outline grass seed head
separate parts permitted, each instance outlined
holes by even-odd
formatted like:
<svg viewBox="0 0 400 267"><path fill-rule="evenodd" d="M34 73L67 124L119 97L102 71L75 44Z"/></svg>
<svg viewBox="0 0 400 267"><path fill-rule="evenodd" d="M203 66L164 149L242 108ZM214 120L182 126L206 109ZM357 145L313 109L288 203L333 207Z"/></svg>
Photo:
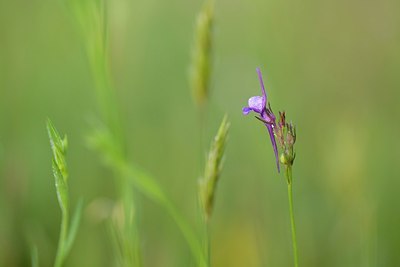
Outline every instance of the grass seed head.
<svg viewBox="0 0 400 267"><path fill-rule="evenodd" d="M190 71L190 80L193 96L195 101L198 106L203 106L207 100L209 95L210 77L212 58L212 48L213 42L212 38L213 22L214 18L213 13L213 1L205 1L202 9L197 18L195 37L192 54L192 61Z"/></svg>
<svg viewBox="0 0 400 267"><path fill-rule="evenodd" d="M223 165L224 153L228 135L230 124L228 121L227 116L225 116L219 128L218 132L213 141L209 152L205 168L204 176L200 180L200 199L205 219L208 220L211 215L213 208L217 183L220 177Z"/></svg>

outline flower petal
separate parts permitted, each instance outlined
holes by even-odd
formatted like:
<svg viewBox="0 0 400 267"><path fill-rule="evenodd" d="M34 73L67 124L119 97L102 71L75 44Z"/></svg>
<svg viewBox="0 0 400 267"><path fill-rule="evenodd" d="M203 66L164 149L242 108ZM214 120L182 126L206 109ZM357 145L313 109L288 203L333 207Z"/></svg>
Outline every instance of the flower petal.
<svg viewBox="0 0 400 267"><path fill-rule="evenodd" d="M244 115L248 115L252 110L252 109L248 107L244 107L242 108L242 112Z"/></svg>
<svg viewBox="0 0 400 267"><path fill-rule="evenodd" d="M276 159L276 161L278 173L280 172L279 160L277 146L275 139L275 137L273 131L273 125L269 124L265 124L268 130L270 137L274 152Z"/></svg>
<svg viewBox="0 0 400 267"><path fill-rule="evenodd" d="M265 108L264 101L263 97L259 96L252 96L248 101L249 108L258 113L262 113L262 112L264 109Z"/></svg>
<svg viewBox="0 0 400 267"><path fill-rule="evenodd" d="M257 70L258 75L262 91L262 96L264 101L263 102L263 106L265 109L267 101L267 96L263 81L261 72L260 68L255 69Z"/></svg>
<svg viewBox="0 0 400 267"><path fill-rule="evenodd" d="M269 112L269 110L264 110L261 115L262 119L269 124L275 124L275 115L274 117L273 113Z"/></svg>

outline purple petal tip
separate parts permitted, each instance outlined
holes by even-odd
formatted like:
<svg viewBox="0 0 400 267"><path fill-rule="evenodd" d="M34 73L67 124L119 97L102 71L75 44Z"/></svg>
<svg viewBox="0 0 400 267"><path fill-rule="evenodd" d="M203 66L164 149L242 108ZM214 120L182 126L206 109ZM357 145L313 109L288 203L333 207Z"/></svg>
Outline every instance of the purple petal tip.
<svg viewBox="0 0 400 267"><path fill-rule="evenodd" d="M258 68L256 69L258 74L259 80L261 86L262 92L262 96L264 100L264 107L267 101L267 96L263 80L260 68Z"/></svg>
<svg viewBox="0 0 400 267"><path fill-rule="evenodd" d="M252 108L247 107L243 107L242 109L242 113L245 115L248 115L250 113L251 109Z"/></svg>

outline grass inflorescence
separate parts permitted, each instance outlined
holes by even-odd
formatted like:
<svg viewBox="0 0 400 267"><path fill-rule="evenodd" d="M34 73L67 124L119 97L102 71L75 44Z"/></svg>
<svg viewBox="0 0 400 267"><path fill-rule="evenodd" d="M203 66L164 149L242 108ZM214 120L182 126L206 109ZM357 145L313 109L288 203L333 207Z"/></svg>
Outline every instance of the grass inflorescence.
<svg viewBox="0 0 400 267"><path fill-rule="evenodd" d="M222 121L218 131L211 145L206 162L204 173L199 182L199 192L200 206L205 230L204 237L204 252L207 258L207 266L211 266L211 248L209 222L214 207L217 185L221 175L223 165L225 149L227 141L230 124L228 121L227 115L225 115Z"/></svg>
<svg viewBox="0 0 400 267"><path fill-rule="evenodd" d="M198 15L196 25L194 41L192 51L192 60L190 70L190 80L193 96L196 103L200 107L204 105L210 94L210 80L212 61L213 33L214 9L214 4L213 0L206 0L203 4L202 9Z"/></svg>
<svg viewBox="0 0 400 267"><path fill-rule="evenodd" d="M66 160L66 154L68 146L67 138L65 135L62 139L50 120L50 119L47 120L47 129L53 155L52 166L56 189L57 197L61 212L62 217L59 241L54 266L57 267L62 267L72 247L79 225L83 205L82 201L79 202L71 222L70 219L69 205L70 206L68 182L68 170ZM32 263L38 266L37 253L35 250L32 255Z"/></svg>
<svg viewBox="0 0 400 267"><path fill-rule="evenodd" d="M78 25L82 32L81 36L86 49L95 82L96 94L99 101L99 106L105 122L103 126L95 129L89 139L91 146L101 154L106 163L114 172L119 182L119 193L122 205L123 223L112 223L112 237L116 242L117 259L125 266L141 266L140 240L138 236L137 221L137 215L133 186L140 192L163 207L174 219L190 247L193 255L200 266L204 266L205 260L200 248L200 242L187 222L154 178L135 164L131 163L126 155L120 118L117 102L108 63L108 50L106 4L104 0L86 0L82 2L71 0L74 14Z"/></svg>
<svg viewBox="0 0 400 267"><path fill-rule="evenodd" d="M208 155L205 168L204 173L200 180L200 185L199 192L201 204L203 215L206 221L210 218L214 205L214 201L216 192L217 184L221 175L222 168L223 166L224 154L227 141L230 124L226 115L225 116L222 121L218 131L211 145Z"/></svg>

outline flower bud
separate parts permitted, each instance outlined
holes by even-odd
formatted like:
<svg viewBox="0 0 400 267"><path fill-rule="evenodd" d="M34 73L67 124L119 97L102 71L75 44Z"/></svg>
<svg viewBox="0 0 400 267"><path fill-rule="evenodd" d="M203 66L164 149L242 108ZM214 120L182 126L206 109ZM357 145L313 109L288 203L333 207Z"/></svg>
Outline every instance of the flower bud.
<svg viewBox="0 0 400 267"><path fill-rule="evenodd" d="M286 116L285 112L279 112L280 119L275 129L275 134L277 138L281 148L282 152L280 157L280 161L283 165L287 166L292 166L295 158L295 154L294 145L296 141L296 129L292 122L288 123L286 121Z"/></svg>

